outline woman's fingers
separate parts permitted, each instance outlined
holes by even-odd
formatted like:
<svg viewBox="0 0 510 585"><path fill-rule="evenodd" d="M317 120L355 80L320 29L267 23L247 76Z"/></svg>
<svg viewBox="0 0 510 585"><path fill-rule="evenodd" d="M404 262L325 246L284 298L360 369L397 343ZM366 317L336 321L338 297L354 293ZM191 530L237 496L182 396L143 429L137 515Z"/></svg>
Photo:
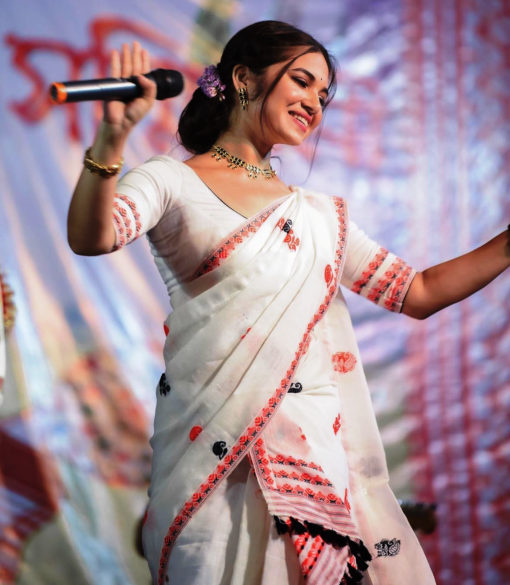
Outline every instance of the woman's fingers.
<svg viewBox="0 0 510 585"><path fill-rule="evenodd" d="M124 43L122 47L122 58L121 56L122 65L121 76L124 78L131 77L133 68L132 63L132 58L130 49L128 44Z"/></svg>
<svg viewBox="0 0 510 585"><path fill-rule="evenodd" d="M147 78L142 74L150 72L150 62L149 53L141 47L140 42L134 41L132 47L124 43L120 52L113 50L111 54L111 73L112 77L128 78L134 76L143 89L143 95L134 99L128 103L124 103L113 100L104 103L105 119L108 123L130 129L142 119L151 109L157 94L157 87L155 83Z"/></svg>
<svg viewBox="0 0 510 585"><path fill-rule="evenodd" d="M132 75L140 75L142 72L142 67L141 48L140 43L136 41L133 42L132 59Z"/></svg>
<svg viewBox="0 0 510 585"><path fill-rule="evenodd" d="M112 79L113 78L117 78L121 76L121 71L120 56L118 52L119 51L113 50L111 54L110 71Z"/></svg>
<svg viewBox="0 0 510 585"><path fill-rule="evenodd" d="M149 98L152 102L156 97L157 91L157 87L156 83L147 78L142 75L138 76L138 81L142 87L144 91L144 98Z"/></svg>
<svg viewBox="0 0 510 585"><path fill-rule="evenodd" d="M146 74L150 72L150 58L149 54L147 50L143 49L141 54L142 64L142 73Z"/></svg>

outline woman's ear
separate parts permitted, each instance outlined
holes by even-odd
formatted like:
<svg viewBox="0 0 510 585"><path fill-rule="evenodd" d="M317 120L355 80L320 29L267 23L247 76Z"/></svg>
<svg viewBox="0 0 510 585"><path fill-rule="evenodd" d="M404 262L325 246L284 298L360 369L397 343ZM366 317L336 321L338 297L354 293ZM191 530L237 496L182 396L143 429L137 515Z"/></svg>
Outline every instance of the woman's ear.
<svg viewBox="0 0 510 585"><path fill-rule="evenodd" d="M237 92L242 86L246 89L249 85L249 82L251 78L250 71L248 67L244 65L237 65L233 68L232 75L233 83Z"/></svg>

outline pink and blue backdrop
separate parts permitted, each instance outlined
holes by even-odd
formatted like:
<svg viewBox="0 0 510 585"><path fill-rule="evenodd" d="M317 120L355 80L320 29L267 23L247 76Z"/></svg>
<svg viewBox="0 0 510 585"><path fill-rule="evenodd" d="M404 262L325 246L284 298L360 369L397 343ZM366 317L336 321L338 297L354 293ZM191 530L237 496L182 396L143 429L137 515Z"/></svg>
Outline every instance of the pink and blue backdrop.
<svg viewBox="0 0 510 585"><path fill-rule="evenodd" d="M278 0L210 0L49 2L22 0L1 5L0 31L0 265L15 293L18 321L7 339L7 365L0 416L0 582L7 584L149 584L148 570L134 550L135 524L144 511L150 466L150 437L156 385L162 370L163 321L170 307L145 240L108 256L84 258L72 254L66 241L66 215L71 194L102 111L96 103L53 107L46 92L51 81L108 76L109 50L136 39L151 51L154 67L181 69L187 81L183 95L158 105L132 136L125 154L128 169L157 153L173 151L176 121L205 65L218 61L222 46L235 31L256 20L277 19L293 23L319 38L340 61L339 89L330 107L311 173L312 142L298 149L279 148L283 180L347 198L353 219L372 237L420 270L466 252L504 230L510 217L510 1L475 0ZM420 538L440 585L502 585L510 582L510 463L510 274L505 274L477 295L421 323L386 312L346 292L357 333L390 466L391 483L398 497L437 502L438 527L433 535Z"/></svg>

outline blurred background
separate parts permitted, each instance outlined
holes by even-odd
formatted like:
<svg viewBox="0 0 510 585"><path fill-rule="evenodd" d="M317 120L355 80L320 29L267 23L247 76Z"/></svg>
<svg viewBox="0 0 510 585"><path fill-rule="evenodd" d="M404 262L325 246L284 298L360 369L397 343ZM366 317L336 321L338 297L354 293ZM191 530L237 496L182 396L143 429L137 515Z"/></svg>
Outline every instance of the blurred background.
<svg viewBox="0 0 510 585"><path fill-rule="evenodd" d="M4 397L0 412L0 584L149 584L150 577L144 560L135 551L135 526L145 510L150 469L150 437L157 382L162 372L163 321L171 308L144 238L119 252L99 257L75 257L66 243L66 216L71 195L101 116L101 104L51 106L47 90L52 81L107 77L110 50L137 39L153 54L152 66L179 69L186 78L185 91L177 98L160 103L132 136L125 154L128 169L161 152L183 157L174 140L177 119L205 66L218 61L225 42L239 29L257 20L276 19L289 22L318 37L339 60L339 89L328 111L312 170L313 141L300 148L279 148L276 166L284 180L348 199L351 216L370 236L420 270L469 251L504 230L510 220L510 2L506 0L176 0L101 0L75 1L22 0L3 2L0 11L0 266L2 274L5 336L0 333L0 368ZM437 504L435 533L419 536L440 585L504 585L510 583L510 272L473 297L422 322L391 314L346 291L387 453L393 489L400 498Z"/></svg>

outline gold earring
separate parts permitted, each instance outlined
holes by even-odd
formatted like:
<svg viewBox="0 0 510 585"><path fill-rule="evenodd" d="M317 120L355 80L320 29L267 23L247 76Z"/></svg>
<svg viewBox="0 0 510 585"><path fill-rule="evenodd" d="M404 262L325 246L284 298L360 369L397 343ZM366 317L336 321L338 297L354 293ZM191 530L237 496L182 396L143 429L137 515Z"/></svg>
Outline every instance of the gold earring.
<svg viewBox="0 0 510 585"><path fill-rule="evenodd" d="M239 90L239 98L242 110L246 110L247 107L249 102L248 99L246 89L242 86Z"/></svg>

